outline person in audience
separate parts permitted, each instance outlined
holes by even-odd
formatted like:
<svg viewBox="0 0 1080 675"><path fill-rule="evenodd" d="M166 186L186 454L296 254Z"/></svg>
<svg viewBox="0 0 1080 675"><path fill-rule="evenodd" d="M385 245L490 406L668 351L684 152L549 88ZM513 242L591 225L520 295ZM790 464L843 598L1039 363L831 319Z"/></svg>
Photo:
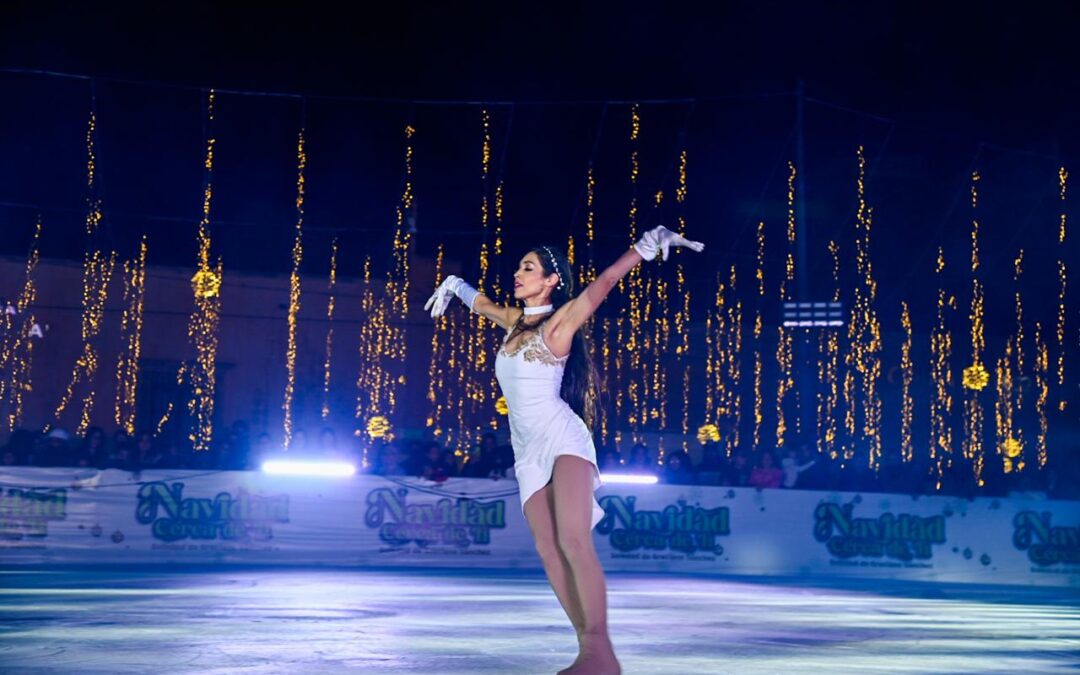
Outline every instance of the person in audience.
<svg viewBox="0 0 1080 675"><path fill-rule="evenodd" d="M747 487L750 483L750 478L752 467L747 454L743 449L734 453L729 462L724 469L722 477L722 484L726 486L737 487Z"/></svg>
<svg viewBox="0 0 1080 675"><path fill-rule="evenodd" d="M709 441L702 446L702 460L694 469L697 485L722 485L725 466L722 456L720 447L718 443Z"/></svg>
<svg viewBox="0 0 1080 675"><path fill-rule="evenodd" d="M793 448L787 451L784 458L781 462L781 466L783 473L782 487L787 488L795 488L799 479L800 474L809 469L815 464L815 460L811 459L800 462L797 450Z"/></svg>
<svg viewBox="0 0 1080 675"><path fill-rule="evenodd" d="M664 460L664 466L660 476L661 481L665 483L672 484L689 485L695 482L694 474L689 457L682 449L666 453Z"/></svg>
<svg viewBox="0 0 1080 675"><path fill-rule="evenodd" d="M783 472L779 467L775 466L775 458L771 452L762 452L758 465L756 465L751 473L749 483L750 485L759 489L770 488L777 488L781 486L784 476Z"/></svg>
<svg viewBox="0 0 1080 675"><path fill-rule="evenodd" d="M136 440L132 463L133 468L138 471L157 468L160 464L162 460L162 455L155 445L153 435L148 431L144 430L137 435Z"/></svg>
<svg viewBox="0 0 1080 675"><path fill-rule="evenodd" d="M632 447L629 460L626 464L627 471L632 472L657 475L659 467L653 460L650 452L647 446L643 443L637 443Z"/></svg>

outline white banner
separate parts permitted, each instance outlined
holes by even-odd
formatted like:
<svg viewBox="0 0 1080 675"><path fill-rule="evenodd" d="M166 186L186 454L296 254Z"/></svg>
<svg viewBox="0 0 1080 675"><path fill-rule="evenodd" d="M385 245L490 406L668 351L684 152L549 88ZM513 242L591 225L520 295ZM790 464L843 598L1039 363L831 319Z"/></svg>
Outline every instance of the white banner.
<svg viewBox="0 0 1080 675"><path fill-rule="evenodd" d="M137 474L113 470L0 467L0 561L9 564L200 563L371 565L540 569L540 562L521 514L516 482L456 478L439 485L412 478L390 479L366 475L343 478L292 477L251 472L148 471ZM1001 584L1080 585L1080 503L1025 499L959 498L687 486L614 486L601 488L597 496L607 515L593 532L602 564L609 571L877 577Z"/></svg>

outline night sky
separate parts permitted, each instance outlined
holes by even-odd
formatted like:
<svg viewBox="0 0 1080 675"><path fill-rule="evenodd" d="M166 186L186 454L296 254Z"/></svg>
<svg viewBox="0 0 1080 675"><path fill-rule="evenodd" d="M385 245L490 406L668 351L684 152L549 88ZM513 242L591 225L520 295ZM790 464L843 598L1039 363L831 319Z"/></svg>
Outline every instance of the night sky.
<svg viewBox="0 0 1080 675"><path fill-rule="evenodd" d="M627 245L629 101L642 100L640 228L674 221L677 153L689 151L688 234L709 243L707 259L689 268L692 283L708 283L733 262L752 272L755 223L764 218L772 243L784 236L787 162L796 158L795 89L801 79L806 87L804 188L811 296L831 292L827 242L834 238L851 264L857 145L866 146L868 202L874 207L875 268L887 312L907 298L918 313L932 313L936 246L945 246L950 283L963 288L971 219L970 172L978 169L990 330L1010 318L1012 260L1021 244L1034 264L1024 281L1034 316L1053 314L1057 286L1050 264L1059 216L1057 167L1075 165L1080 138L1075 119L1080 89L1073 42L1078 15L1064 3L1034 3L1006 12L978 4L754 2L695 9L664 3L549 3L537 6L400 3L346 14L307 2L287 9L253 3L183 4L8 3L0 27L0 66L96 76L94 81L0 72L5 101L0 114L0 218L4 255L24 255L37 213L44 219L43 256L80 258L85 207L85 124L93 93L98 113L98 162L108 244L127 257L148 233L151 264L192 266L202 189L204 87L301 94L309 97L218 95L213 220L216 245L228 268L287 274L294 222L296 132L304 124L308 138L306 273L325 274L331 237L341 239L342 275L358 275L364 253L385 258L402 179L403 126L416 126L417 246L427 256L441 241L472 275L481 239L480 116L484 106L492 117L493 174L505 182L507 247L514 260L528 246L583 232L585 173L591 160L597 176L598 260L603 263ZM778 272L782 250L770 249L771 272ZM667 196L660 208L650 206L658 189Z"/></svg>

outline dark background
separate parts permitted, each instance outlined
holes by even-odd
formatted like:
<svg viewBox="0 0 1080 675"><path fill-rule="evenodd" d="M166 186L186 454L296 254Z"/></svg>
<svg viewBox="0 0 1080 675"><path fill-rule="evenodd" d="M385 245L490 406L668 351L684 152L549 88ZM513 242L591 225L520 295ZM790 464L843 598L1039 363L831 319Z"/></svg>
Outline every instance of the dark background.
<svg viewBox="0 0 1080 675"><path fill-rule="evenodd" d="M0 74L5 99L0 115L0 217L4 253L23 256L37 213L44 219L42 253L52 257L82 257L85 204L85 126L92 99L97 107L99 187L110 245L131 256L142 233L149 233L151 264L192 266L201 205L205 87L291 96L218 93L213 214L215 245L227 268L286 274L293 235L296 131L304 124L308 140L305 273L325 275L331 237L341 238L341 275L358 275L367 252L384 262L402 182L403 126L416 126L417 252L428 257L440 241L472 276L481 239L480 108L492 113L493 177L505 180L507 249L512 263L526 246L584 232L584 176L591 160L597 174L598 263L605 263L627 244L630 101L642 101L640 228L673 223L677 152L689 151L688 234L710 243L707 259L688 268L691 284L708 284L733 261L752 274L755 223L765 219L770 243L780 244L785 226L787 161L796 157L796 86L806 83L803 188L810 285L814 298L832 294L827 241L840 243L847 276L853 264L856 146L866 145L868 202L874 207L874 260L882 310L892 316L905 298L929 324L937 282L931 273L938 244L946 248L948 282L959 295L968 287L971 170L981 172L979 211L990 332L1011 327L1012 261L1021 245L1028 249L1024 287L1031 318L1050 325L1055 310L1059 168L1077 156L1078 71L1072 42L1077 16L1067 3L1035 3L1007 11L980 4L747 2L697 7L667 3L550 3L544 4L372 3L345 10L328 5L9 3L0 22L0 66L95 76L84 80L9 71ZM775 281L784 252L771 244L769 276ZM658 210L649 205L658 189L668 196Z"/></svg>

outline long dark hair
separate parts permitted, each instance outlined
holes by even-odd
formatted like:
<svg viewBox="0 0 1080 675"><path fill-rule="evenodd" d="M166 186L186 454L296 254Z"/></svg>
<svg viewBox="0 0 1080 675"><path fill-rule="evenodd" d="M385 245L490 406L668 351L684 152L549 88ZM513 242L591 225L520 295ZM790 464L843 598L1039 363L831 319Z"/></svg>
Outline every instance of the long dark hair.
<svg viewBox="0 0 1080 675"><path fill-rule="evenodd" d="M579 329L574 334L561 385L560 395L582 419L590 430L594 429L599 391L597 372L590 356L588 340L584 331ZM573 297L574 289L574 279L568 258L562 250L555 246L541 246L530 250L539 258L544 275L558 274L560 281L551 291L550 300L554 311L535 324L524 324L524 313L519 318L514 328L515 332L536 330L552 316L557 309Z"/></svg>

